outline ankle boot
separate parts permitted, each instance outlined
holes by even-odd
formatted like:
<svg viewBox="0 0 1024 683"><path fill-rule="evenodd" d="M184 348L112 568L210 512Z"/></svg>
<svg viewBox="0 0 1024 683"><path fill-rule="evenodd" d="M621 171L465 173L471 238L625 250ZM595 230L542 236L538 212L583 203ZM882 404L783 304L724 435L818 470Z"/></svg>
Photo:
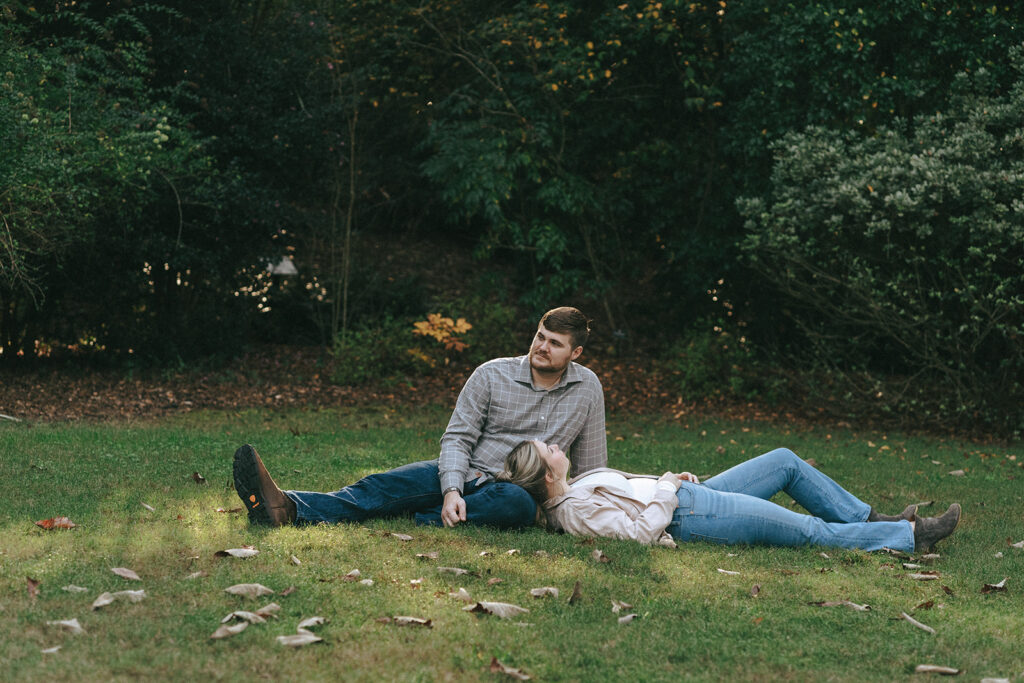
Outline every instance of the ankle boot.
<svg viewBox="0 0 1024 683"><path fill-rule="evenodd" d="M928 552L935 543L951 534L957 526L961 516L961 506L954 502L944 514L938 517L924 518L916 517L914 532L915 552Z"/></svg>
<svg viewBox="0 0 1024 683"><path fill-rule="evenodd" d="M874 508L872 508L866 521L871 522L878 522L883 521L888 522L904 520L910 521L916 517L917 509L917 504L910 504L898 515L886 515L878 513Z"/></svg>

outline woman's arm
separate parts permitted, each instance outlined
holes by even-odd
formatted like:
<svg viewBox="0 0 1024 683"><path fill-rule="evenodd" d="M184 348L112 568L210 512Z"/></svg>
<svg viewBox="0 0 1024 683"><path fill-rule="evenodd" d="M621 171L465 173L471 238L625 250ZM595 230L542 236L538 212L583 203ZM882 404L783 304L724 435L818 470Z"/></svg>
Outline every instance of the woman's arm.
<svg viewBox="0 0 1024 683"><path fill-rule="evenodd" d="M678 501L674 491L678 488L678 478L675 488L659 487L653 499L634 520L630 517L623 506L629 505L613 492L596 486L587 497L569 497L548 512L549 517L568 533L581 536L605 537L634 540L646 544L653 544L658 540L670 522Z"/></svg>

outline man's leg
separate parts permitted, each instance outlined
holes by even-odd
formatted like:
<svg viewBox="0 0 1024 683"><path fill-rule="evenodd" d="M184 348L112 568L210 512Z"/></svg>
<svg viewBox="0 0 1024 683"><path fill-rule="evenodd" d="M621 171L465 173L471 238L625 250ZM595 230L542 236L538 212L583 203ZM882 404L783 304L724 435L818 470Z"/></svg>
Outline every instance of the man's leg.
<svg viewBox="0 0 1024 683"><path fill-rule="evenodd" d="M864 522L868 517L871 507L844 489L826 475L810 465L786 448L780 448L743 462L705 481L704 486L718 491L744 494L767 500L780 491L784 491L814 516L829 522Z"/></svg>
<svg viewBox="0 0 1024 683"><path fill-rule="evenodd" d="M296 504L296 523L339 522L359 522L367 519L407 515L423 509L441 505L442 500L437 460L411 463L386 472L370 475L337 491L328 493L288 490L283 493Z"/></svg>
<svg viewBox="0 0 1024 683"><path fill-rule="evenodd" d="M463 495L466 505L466 523L478 525L486 525L504 529L516 529L530 526L535 523L537 506L533 499L522 487L506 482L491 482L478 486L473 482L467 482L464 487ZM441 515L441 504L415 513L415 522L420 525L443 526Z"/></svg>

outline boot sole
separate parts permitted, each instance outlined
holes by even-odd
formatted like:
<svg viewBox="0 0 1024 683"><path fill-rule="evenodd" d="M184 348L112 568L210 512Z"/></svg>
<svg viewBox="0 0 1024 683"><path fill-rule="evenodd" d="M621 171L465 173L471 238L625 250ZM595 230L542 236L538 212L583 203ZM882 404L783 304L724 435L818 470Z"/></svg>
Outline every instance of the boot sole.
<svg viewBox="0 0 1024 683"><path fill-rule="evenodd" d="M249 522L253 524L264 525L272 525L267 503L262 494L256 460L257 455L255 449L247 443L235 451L233 466L233 477L236 491L247 510Z"/></svg>

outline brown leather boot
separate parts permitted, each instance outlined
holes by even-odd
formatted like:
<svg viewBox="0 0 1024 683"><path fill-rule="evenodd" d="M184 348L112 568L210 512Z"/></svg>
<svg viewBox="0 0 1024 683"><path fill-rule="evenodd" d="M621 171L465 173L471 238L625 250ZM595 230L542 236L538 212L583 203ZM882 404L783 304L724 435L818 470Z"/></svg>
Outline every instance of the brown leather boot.
<svg viewBox="0 0 1024 683"><path fill-rule="evenodd" d="M925 552L930 550L935 543L951 534L957 526L961 517L961 506L954 502L944 514L938 517L922 518L916 518L914 530L915 552Z"/></svg>
<svg viewBox="0 0 1024 683"><path fill-rule="evenodd" d="M251 445L245 444L234 453L233 476L236 491L246 507L250 523L275 526L280 526L293 523L296 516L296 507L294 502L284 494L271 477L255 449Z"/></svg>
<svg viewBox="0 0 1024 683"><path fill-rule="evenodd" d="M888 522L904 520L908 521L913 520L916 516L918 504L910 504L898 515L886 515L878 513L872 508L866 521L871 522L878 522L883 521Z"/></svg>

